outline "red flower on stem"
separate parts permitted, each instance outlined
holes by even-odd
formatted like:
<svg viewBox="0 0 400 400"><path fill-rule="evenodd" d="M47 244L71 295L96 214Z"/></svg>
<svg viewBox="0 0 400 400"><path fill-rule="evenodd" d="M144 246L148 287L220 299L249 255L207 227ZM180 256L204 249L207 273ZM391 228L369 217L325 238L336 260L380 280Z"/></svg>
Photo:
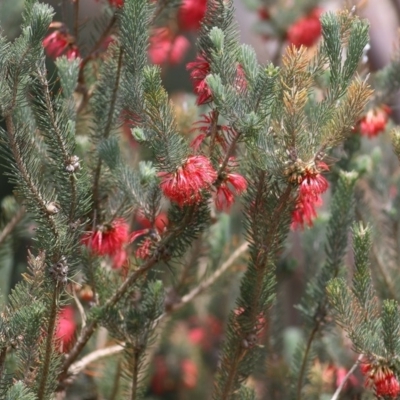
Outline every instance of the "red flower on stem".
<svg viewBox="0 0 400 400"><path fill-rule="evenodd" d="M161 189L166 197L175 202L180 206L194 204L200 201L202 197L201 190L210 190L211 186L217 178L217 174L208 158L204 156L198 155L188 157L186 161L176 171L171 173L167 172L158 173L161 178Z"/></svg>
<svg viewBox="0 0 400 400"><path fill-rule="evenodd" d="M74 310L72 306L67 306L60 311L58 317L58 321L55 333L55 336L60 346L59 348L60 352L67 352L74 338L76 329L76 325L74 317Z"/></svg>
<svg viewBox="0 0 400 400"><path fill-rule="evenodd" d="M231 165L229 169L229 165L226 171L222 173L222 181L217 190L216 198L215 202L217 210L222 211L228 211L234 202L234 196L242 194L247 188L247 181L242 175L235 173L230 172L230 168L234 167L235 161L232 156L229 161Z"/></svg>
<svg viewBox="0 0 400 400"><path fill-rule="evenodd" d="M296 206L292 214L292 229L296 229L299 227L303 228L305 224L312 226L314 217L316 217L316 212L315 207L322 205L322 200L321 196L328 188L329 184L325 177L319 172L322 170L328 170L328 166L324 163L320 162L317 168L311 168L313 169L306 168L301 178L298 198Z"/></svg>
<svg viewBox="0 0 400 400"><path fill-rule="evenodd" d="M299 19L292 24L289 28L287 32L287 38L290 43L297 47L303 46L310 47L314 45L318 40L321 35L322 31L322 25L321 27L320 17L322 10L316 7L310 14Z"/></svg>
<svg viewBox="0 0 400 400"><path fill-rule="evenodd" d="M368 111L366 115L361 119L358 125L358 129L361 134L370 138L374 137L385 130L389 117L391 110L388 106L382 105L381 107L377 107Z"/></svg>
<svg viewBox="0 0 400 400"><path fill-rule="evenodd" d="M111 224L107 224L99 227L95 230L87 233L82 237L82 243L87 247L95 254L101 256L108 256L112 258L113 262L113 268L119 268L126 262L127 256L125 248L133 239L129 232L129 224L122 218L116 218Z"/></svg>
<svg viewBox="0 0 400 400"><path fill-rule="evenodd" d="M193 84L194 92L197 96L196 104L199 105L205 104L212 101L212 94L210 88L206 82L206 78L211 72L210 65L206 58L202 55L198 55L195 61L191 62L187 64L187 68L190 72L190 78ZM247 84L242 66L238 63L237 70L234 85L237 91L245 90Z"/></svg>
<svg viewBox="0 0 400 400"><path fill-rule="evenodd" d="M123 6L124 4L124 0L108 0L109 4L114 7L119 8Z"/></svg>
<svg viewBox="0 0 400 400"><path fill-rule="evenodd" d="M152 63L160 65L167 63L174 65L179 64L183 59L187 51L190 47L190 43L187 38L181 35L176 36L172 34L172 32L164 28L159 28L154 30L150 40L149 56Z"/></svg>
<svg viewBox="0 0 400 400"><path fill-rule="evenodd" d="M206 104L212 100L212 94L210 89L205 80L207 76L211 72L209 63L204 56L198 55L195 61L191 62L187 64L187 68L190 72L190 78L192 82L194 88L194 92L197 96L196 104L199 105Z"/></svg>
<svg viewBox="0 0 400 400"><path fill-rule="evenodd" d="M200 29L201 21L205 14L207 6L207 0L183 0L178 12L178 22L180 29L185 31L196 30Z"/></svg>
<svg viewBox="0 0 400 400"><path fill-rule="evenodd" d="M75 43L75 38L68 33L68 30L64 23L55 21L49 25L49 29L56 29L51 33L49 34L43 39L42 44L45 50L46 54L50 57L54 59L64 54L68 59L72 59L76 58L80 56L78 48Z"/></svg>
<svg viewBox="0 0 400 400"><path fill-rule="evenodd" d="M197 130L201 132L191 143L190 146L196 153L206 138L211 136L211 131L216 115L215 111L212 111L208 114L202 114L203 119L198 121L194 123L195 127L192 131ZM227 144L226 139L223 133L229 133L229 127L224 125L217 125L217 130L215 140L223 149L227 149Z"/></svg>
<svg viewBox="0 0 400 400"><path fill-rule="evenodd" d="M259 17L262 21L268 21L271 17L271 16L268 9L264 6L258 8L257 12Z"/></svg>
<svg viewBox="0 0 400 400"><path fill-rule="evenodd" d="M400 385L398 380L393 371L389 367L381 365L375 365L367 363L361 365L361 372L366 376L366 380L365 385L368 387L374 387L377 396L397 398L400 394Z"/></svg>

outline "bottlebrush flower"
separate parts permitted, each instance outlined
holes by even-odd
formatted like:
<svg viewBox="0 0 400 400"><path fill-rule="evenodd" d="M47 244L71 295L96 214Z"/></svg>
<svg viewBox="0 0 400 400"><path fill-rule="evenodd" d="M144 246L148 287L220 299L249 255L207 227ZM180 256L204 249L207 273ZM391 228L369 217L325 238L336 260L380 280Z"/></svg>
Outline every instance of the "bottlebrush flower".
<svg viewBox="0 0 400 400"><path fill-rule="evenodd" d="M114 7L118 8L123 6L124 4L124 0L108 0L109 4Z"/></svg>
<svg viewBox="0 0 400 400"><path fill-rule="evenodd" d="M297 229L299 226L303 228L305 224L312 226L312 222L316 214L315 207L322 205L322 200L321 196L328 188L329 184L325 177L319 172L322 170L327 170L328 166L324 163L320 162L317 167L309 168L305 168L300 179L300 183L299 194L295 208L292 214L292 229Z"/></svg>
<svg viewBox="0 0 400 400"><path fill-rule="evenodd" d="M207 0L183 0L178 12L178 22L180 29L187 31L193 30L197 30L200 28L201 22L205 14L207 6Z"/></svg>
<svg viewBox="0 0 400 400"><path fill-rule="evenodd" d="M215 111L212 111L208 114L202 114L203 119L198 121L194 123L195 127L191 131L197 130L201 132L191 143L190 146L196 153L206 138L211 136L211 130L214 123L215 118L217 118ZM220 144L223 149L227 149L227 142L224 133L229 134L230 130L228 126L224 125L217 125L216 127L217 131L215 137L216 143Z"/></svg>
<svg viewBox="0 0 400 400"><path fill-rule="evenodd" d="M155 218L153 225L152 224L150 220L146 217L142 211L139 211L136 215L137 222L140 224L145 228L149 229L153 227L159 232L157 233L162 233L165 229L168 224L168 218L166 213L164 212L160 212Z"/></svg>
<svg viewBox="0 0 400 400"><path fill-rule="evenodd" d="M101 256L108 256L112 258L113 262L113 268L120 268L125 262L127 258L127 254L125 248L133 239L129 233L129 225L122 217L114 220L111 224L104 225L99 227L95 230L84 234L81 241L87 247L95 254Z"/></svg>
<svg viewBox="0 0 400 400"><path fill-rule="evenodd" d="M190 47L190 42L183 35L175 36L168 30L164 28L159 28L154 30L150 40L149 56L152 63L159 65L167 63L174 65L179 64L183 59L187 51Z"/></svg>
<svg viewBox="0 0 400 400"><path fill-rule="evenodd" d="M210 64L203 55L198 55L195 61L191 62L187 64L187 68L190 72L190 78L193 84L194 92L197 96L196 104L199 105L206 104L212 100L212 94L210 89L206 82L207 75L211 73ZM244 90L247 84L242 66L239 63L237 66L237 73L235 78L234 87L239 91Z"/></svg>
<svg viewBox="0 0 400 400"><path fill-rule="evenodd" d="M268 21L271 17L271 16L268 9L267 8L263 6L263 7L258 8L257 12L259 17L262 21Z"/></svg>
<svg viewBox="0 0 400 400"><path fill-rule="evenodd" d="M198 55L195 61L191 62L187 64L187 68L190 72L190 78L192 82L194 88L194 92L197 96L196 104L199 105L206 104L212 100L212 94L210 89L205 80L207 76L211 72L209 63L202 55Z"/></svg>
<svg viewBox="0 0 400 400"><path fill-rule="evenodd" d="M152 241L149 239L151 238L146 238L140 245L137 249L135 253L136 257L140 259L144 260L148 259L151 253L151 249Z"/></svg>
<svg viewBox="0 0 400 400"><path fill-rule="evenodd" d="M182 375L181 374L182 384L186 389L192 389L196 387L198 379L198 370L197 365L190 359L186 358L181 361L181 369Z"/></svg>
<svg viewBox="0 0 400 400"><path fill-rule="evenodd" d="M321 9L316 8L308 15L299 19L290 26L287 32L287 38L290 43L299 48L302 45L306 47L310 47L314 45L318 40L321 35L322 31L322 27L319 18L321 14Z"/></svg>
<svg viewBox="0 0 400 400"><path fill-rule="evenodd" d="M69 35L60 31L61 30L56 30L44 38L42 43L46 53L48 56L54 59L62 55L67 49L71 42Z"/></svg>
<svg viewBox="0 0 400 400"><path fill-rule="evenodd" d="M225 171L222 176L222 181L217 190L216 198L215 202L217 210L222 211L228 211L234 202L234 196L242 194L247 188L247 182L245 178L239 174L230 172L228 169L226 173ZM234 158L230 158L230 163L234 162Z"/></svg>
<svg viewBox="0 0 400 400"><path fill-rule="evenodd" d="M60 346L59 348L60 352L64 352L68 351L75 334L76 329L76 325L74 317L74 311L72 306L67 306L61 310L58 317L58 321L55 333L55 336Z"/></svg>
<svg viewBox="0 0 400 400"><path fill-rule="evenodd" d="M389 117L391 110L388 106L384 105L381 106L368 111L366 115L361 119L358 125L358 129L361 134L370 138L374 137L385 130Z"/></svg>
<svg viewBox="0 0 400 400"><path fill-rule="evenodd" d="M198 155L196 156L189 156L182 166L181 166L173 173L162 172L158 175L161 177L161 189L166 197L175 202L181 207L186 204L195 204L201 200L201 190L209 190L211 186L217 177L217 174L208 158L204 156Z"/></svg>
<svg viewBox="0 0 400 400"><path fill-rule="evenodd" d="M368 363L361 365L361 372L366 376L366 380L365 385L368 387L375 387L375 392L378 397L388 397L397 398L400 394L400 386L399 382L394 373L389 367L381 365L373 365Z"/></svg>

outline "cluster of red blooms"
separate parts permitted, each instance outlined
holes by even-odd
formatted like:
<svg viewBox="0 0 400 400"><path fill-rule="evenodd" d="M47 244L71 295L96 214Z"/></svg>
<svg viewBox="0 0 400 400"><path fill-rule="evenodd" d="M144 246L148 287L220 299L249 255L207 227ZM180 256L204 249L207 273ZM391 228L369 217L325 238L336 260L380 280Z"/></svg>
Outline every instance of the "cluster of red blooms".
<svg viewBox="0 0 400 400"><path fill-rule="evenodd" d="M366 386L369 387L374 388L375 392L378 397L388 397L397 398L400 394L400 384L394 373L390 368L385 366L379 365L374 366L373 364L367 363L361 365L361 369L362 373L366 376Z"/></svg>
<svg viewBox="0 0 400 400"><path fill-rule="evenodd" d="M319 162L316 168L306 168L301 177L299 194L295 208L292 215L292 229L303 228L305 223L311 227L313 223L312 221L315 216L316 218L316 212L315 207L322 205L322 200L321 196L328 188L329 184L325 177L319 172L322 170L329 170L328 166L324 162Z"/></svg>
<svg viewBox="0 0 400 400"><path fill-rule="evenodd" d="M217 189L216 198L215 202L217 210L221 211L224 210L228 211L234 202L234 196L242 194L247 188L247 182L245 178L240 174L231 172L231 168L236 165L234 158L230 157L227 171L222 173L222 180L220 184Z"/></svg>
<svg viewBox="0 0 400 400"><path fill-rule="evenodd" d="M287 32L287 38L290 43L297 47L303 46L310 47L314 45L318 40L322 32L322 28L320 20L320 16L323 11L319 8L314 8L308 15L301 18L294 22L289 28Z"/></svg>
<svg viewBox="0 0 400 400"><path fill-rule="evenodd" d="M194 92L197 96L196 104L200 105L209 103L212 99L212 94L210 89L206 82L207 75L211 73L210 63L207 60L205 56L201 54L197 56L196 60L187 64L187 68L190 72L190 77L194 88ZM238 91L241 91L245 89L247 84L242 66L238 63L237 68L236 79L234 83L235 86Z"/></svg>
<svg viewBox="0 0 400 400"><path fill-rule="evenodd" d="M209 190L217 177L217 173L214 169L210 161L207 157L200 155L188 157L182 166L181 166L173 173L162 172L159 174L161 178L161 188L165 196L177 203L181 207L186 204L193 204L198 203L201 199L201 190Z"/></svg>
<svg viewBox="0 0 400 400"><path fill-rule="evenodd" d="M372 138L376 136L381 132L385 131L386 127L391 111L390 107L383 105L382 106L374 108L368 111L364 117L359 121L356 131L360 132L364 136L368 136L366 137Z"/></svg>
<svg viewBox="0 0 400 400"><path fill-rule="evenodd" d="M150 386L153 393L159 396L175 392L181 388L192 389L196 386L198 379L198 369L196 364L189 358L185 358L180 361L178 369L176 366L169 366L165 356L159 355L155 357L154 364L154 373L150 383Z"/></svg>
<svg viewBox="0 0 400 400"><path fill-rule="evenodd" d="M59 312L58 319L58 323L56 329L55 336L58 341L59 347L60 352L66 352L68 351L75 336L76 324L74 316L74 310L72 306L67 306Z"/></svg>
<svg viewBox="0 0 400 400"><path fill-rule="evenodd" d="M132 242L141 236L147 235L138 247L135 253L136 257L143 260L147 259L151 253L151 249L153 242L150 236L153 228L158 235L162 233L165 229L168 224L168 220L167 215L163 212L159 213L155 218L153 225L148 218L146 218L142 212L139 212L136 217L137 220L144 228L133 233L131 237Z"/></svg>
<svg viewBox="0 0 400 400"><path fill-rule="evenodd" d="M117 269L122 267L126 263L127 257L126 246L133 240L132 235L129 234L129 224L122 218L117 218L111 223L98 227L96 230L88 232L82 236L82 243L89 248L91 252L99 256L107 256L111 258L113 262L113 268Z"/></svg>
<svg viewBox="0 0 400 400"><path fill-rule="evenodd" d="M63 27L56 30L44 38L43 42L43 46L48 56L54 59L64 54L68 59L73 59L79 57L80 55L78 47L75 45L73 37L67 33L66 29Z"/></svg>
<svg viewBox="0 0 400 400"><path fill-rule="evenodd" d="M202 190L210 192L213 184L217 178L217 174L208 158L201 155L195 155L187 158L184 164L172 173L163 172L159 173L161 180L160 186L165 196L176 203L180 206L196 204L202 200ZM234 202L234 195L240 195L247 187L247 183L244 177L239 174L231 172L229 169L222 174L222 180L218 186L215 200L216 206L219 211L225 210L228 211ZM231 158L231 164L235 161Z"/></svg>
<svg viewBox="0 0 400 400"><path fill-rule="evenodd" d="M149 56L152 62L159 65L167 63L174 65L181 62L190 47L190 42L184 35L176 32L169 28L159 28L154 30L150 39ZM195 31L200 28L201 21L205 14L207 6L207 0L183 0L178 12L177 19L177 28L179 32Z"/></svg>

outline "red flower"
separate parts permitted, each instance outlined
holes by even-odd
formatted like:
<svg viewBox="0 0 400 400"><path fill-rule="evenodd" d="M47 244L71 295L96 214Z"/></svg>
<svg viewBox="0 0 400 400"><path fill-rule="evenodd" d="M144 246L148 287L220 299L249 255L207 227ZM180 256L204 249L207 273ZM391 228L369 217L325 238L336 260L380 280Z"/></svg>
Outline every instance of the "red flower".
<svg viewBox="0 0 400 400"><path fill-rule="evenodd" d="M187 68L190 72L190 76L192 83L194 87L194 92L197 96L196 104L199 105L206 104L212 100L212 96L211 91L205 80L206 76L211 72L209 63L202 55L198 55L195 61L187 64Z"/></svg>
<svg viewBox="0 0 400 400"><path fill-rule="evenodd" d="M197 130L201 132L196 138L194 138L190 145L196 153L205 139L211 135L211 129L215 119L216 118L215 111L212 111L208 114L202 114L203 119L194 123L194 125L198 125L191 131ZM229 133L230 131L227 125L217 125L217 130L215 140L218 144L220 144L223 149L226 149L227 147L226 139L223 133Z"/></svg>
<svg viewBox="0 0 400 400"><path fill-rule="evenodd" d="M209 159L204 156L199 155L197 156L190 156L181 167L180 167L173 173L162 172L159 174L162 179L160 186L165 196L176 203L181 207L186 204L195 204L201 200L201 191L205 189L209 189L218 176Z"/></svg>
<svg viewBox="0 0 400 400"><path fill-rule="evenodd" d="M78 47L74 45L71 45L68 49L66 53L66 56L68 60L74 59L80 57L80 53Z"/></svg>
<svg viewBox="0 0 400 400"><path fill-rule="evenodd" d="M187 68L190 72L190 78L192 82L194 89L194 93L198 96L196 103L198 105L206 104L212 100L212 94L210 89L205 80L207 75L211 73L210 65L204 56L198 55L195 61L191 62L187 64ZM245 89L247 84L242 66L239 63L237 66L237 73L235 79L234 85L237 90L240 91Z"/></svg>
<svg viewBox="0 0 400 400"><path fill-rule="evenodd" d="M69 45L70 41L68 35L58 30L56 30L44 38L42 43L47 55L52 58L56 58L62 55Z"/></svg>
<svg viewBox="0 0 400 400"><path fill-rule="evenodd" d="M135 239L129 233L129 226L125 220L121 218L118 218L108 225L103 225L94 231L86 233L82 238L82 243L86 246L95 254L101 256L108 256L112 258L113 262L113 268L120 268L125 262L127 258L127 254L125 250L126 245Z"/></svg>
<svg viewBox="0 0 400 400"><path fill-rule="evenodd" d="M62 30L57 30L45 37L42 43L46 53L50 57L54 59L64 54L65 54L68 59L73 59L79 57L80 55L78 47L74 43L74 38L70 35L66 33L65 28Z"/></svg>
<svg viewBox="0 0 400 400"><path fill-rule="evenodd" d="M292 214L292 229L296 229L299 227L303 228L305 224L312 226L312 221L316 215L315 207L322 205L322 200L321 195L327 190L329 185L326 179L319 171L323 169L327 170L328 168L325 163L320 162L317 168L308 169L306 168L302 175L300 184L299 195L296 206Z"/></svg>
<svg viewBox="0 0 400 400"><path fill-rule="evenodd" d="M183 59L190 46L188 39L181 35L175 37L169 30L162 28L158 28L153 33L150 40L149 56L152 62L152 63L160 65L165 63L169 63L173 65L179 64Z"/></svg>
<svg viewBox="0 0 400 400"><path fill-rule="evenodd" d="M380 365L373 365L368 363L361 365L361 371L366 377L366 381L365 383L367 387L374 387L377 396L385 396L395 398L400 395L400 385L393 371L389 367Z"/></svg>
<svg viewBox="0 0 400 400"><path fill-rule="evenodd" d="M162 233L165 229L168 224L168 218L166 213L165 212L161 212L156 216L153 225L151 222L144 214L142 211L139 211L136 216L138 223L139 223L145 228L149 229L153 227L159 232L157 233Z"/></svg>
<svg viewBox="0 0 400 400"><path fill-rule="evenodd" d="M114 7L117 7L118 8L123 6L124 4L124 0L108 0L109 4Z"/></svg>
<svg viewBox="0 0 400 400"><path fill-rule="evenodd" d="M321 12L321 10L317 8L312 11L309 15L301 18L297 20L294 24L290 26L287 32L287 38L290 43L299 48L302 45L306 47L310 47L314 45L318 40L321 35L322 27L319 19Z"/></svg>
<svg viewBox="0 0 400 400"><path fill-rule="evenodd" d="M268 21L271 17L271 16L268 9L265 7L260 7L257 11L259 18L264 21Z"/></svg>
<svg viewBox="0 0 400 400"><path fill-rule="evenodd" d="M360 120L359 125L359 130L361 134L370 138L377 136L381 132L382 132L386 129L386 125L388 121L391 110L388 106L384 105L380 107L378 107L368 111L366 115Z"/></svg>
<svg viewBox="0 0 400 400"><path fill-rule="evenodd" d="M61 310L59 314L58 319L55 336L58 340L60 345L59 352L64 352L68 351L71 343L74 338L76 327L74 316L74 311L72 306L67 306Z"/></svg>
<svg viewBox="0 0 400 400"><path fill-rule="evenodd" d="M182 379L182 383L184 387L188 389L192 389L196 387L197 382L198 378L198 369L195 363L191 360L187 358L186 358L181 361Z"/></svg>
<svg viewBox="0 0 400 400"><path fill-rule="evenodd" d="M188 31L191 30L199 30L201 22L205 14L207 6L207 0L183 0L178 12L178 22L180 29Z"/></svg>
<svg viewBox="0 0 400 400"><path fill-rule="evenodd" d="M217 210L221 211L224 210L228 211L234 202L234 196L239 195L244 192L247 188L247 182L245 178L239 174L227 171L223 176L223 179L220 185L217 189L216 199L215 203L216 203ZM234 162L233 156L229 161Z"/></svg>
<svg viewBox="0 0 400 400"><path fill-rule="evenodd" d="M146 238L137 249L135 254L137 258L144 260L148 259L151 253L150 250L151 250L152 240L151 242L150 238Z"/></svg>

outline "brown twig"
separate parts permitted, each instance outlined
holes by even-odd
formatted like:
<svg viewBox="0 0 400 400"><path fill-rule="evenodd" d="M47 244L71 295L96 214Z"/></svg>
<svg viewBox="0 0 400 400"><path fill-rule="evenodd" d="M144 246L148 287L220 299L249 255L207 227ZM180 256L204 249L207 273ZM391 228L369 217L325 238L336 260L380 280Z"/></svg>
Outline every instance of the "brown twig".
<svg viewBox="0 0 400 400"><path fill-rule="evenodd" d="M53 349L53 340L54 332L56 324L57 316L57 300L59 291L56 285L53 290L53 294L51 306L51 310L49 322L47 331L46 344L45 355L43 363L43 369L40 380L38 392L38 400L43 400L46 396L46 392L47 382L50 370L50 365L51 357Z"/></svg>
<svg viewBox="0 0 400 400"><path fill-rule="evenodd" d="M357 360L348 372L338 387L331 399L332 400L338 400L340 394L347 382L350 377L362 360L363 356L363 354L360 354Z"/></svg>
<svg viewBox="0 0 400 400"><path fill-rule="evenodd" d="M0 245L5 241L8 236L14 229L22 219L24 217L25 213L25 207L20 207L18 211L6 225L0 233Z"/></svg>

